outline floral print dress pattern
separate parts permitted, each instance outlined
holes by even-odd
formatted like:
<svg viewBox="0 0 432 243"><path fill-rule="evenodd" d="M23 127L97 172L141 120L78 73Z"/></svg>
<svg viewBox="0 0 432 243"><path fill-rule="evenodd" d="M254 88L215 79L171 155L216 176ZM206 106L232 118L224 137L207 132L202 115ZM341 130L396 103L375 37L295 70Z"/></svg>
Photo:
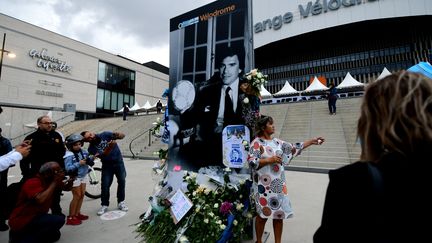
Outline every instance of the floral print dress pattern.
<svg viewBox="0 0 432 243"><path fill-rule="evenodd" d="M261 138L256 138L252 141L249 153L248 161L252 169L253 183L251 191L251 196L255 202L257 213L261 218L286 219L293 216L293 212L288 194L284 171L284 165L288 165L293 156L298 156L303 148L303 143L297 143L293 144L274 138L271 140L265 140ZM259 168L259 160L275 156L276 155L283 157L283 165L277 163L269 164ZM292 146L296 148L296 152L292 155L291 151Z"/></svg>

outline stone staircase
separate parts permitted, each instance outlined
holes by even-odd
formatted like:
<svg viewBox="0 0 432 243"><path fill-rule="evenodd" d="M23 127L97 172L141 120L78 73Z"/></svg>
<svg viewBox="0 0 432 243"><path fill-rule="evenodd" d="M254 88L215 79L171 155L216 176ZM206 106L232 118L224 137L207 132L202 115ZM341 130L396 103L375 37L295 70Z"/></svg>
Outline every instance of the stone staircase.
<svg viewBox="0 0 432 243"><path fill-rule="evenodd" d="M67 136L73 133L80 133L83 131L91 131L97 133L104 131L117 131L125 134L125 138L117 141L124 157L132 157L148 159L155 159L158 157L153 153L162 148L166 149L168 145L161 143L159 138L149 134L149 130L155 126L153 124L159 116L162 120L163 114L149 114L151 115L133 116L129 116L126 121L122 121L122 117L104 118L76 121L67 124L57 129L66 136Z"/></svg>
<svg viewBox="0 0 432 243"><path fill-rule="evenodd" d="M356 143L357 122L360 112L361 98L347 98L337 100L337 115L329 115L327 101L314 101L284 104L266 105L261 105L261 113L265 115L269 115L274 118L276 131L274 136L289 142L299 142L317 136L323 136L326 140L322 146L312 146L305 150L297 158L293 159L288 169L303 170L325 170L334 169L359 160L361 150L360 144Z"/></svg>
<svg viewBox="0 0 432 243"><path fill-rule="evenodd" d="M330 169L334 169L359 160L361 150L356 138L357 122L360 112L361 98L342 98L337 101L337 115L329 115L326 100L266 105L261 105L261 114L273 116L276 131L274 136L289 142L300 142L315 136L323 136L326 140L322 146L312 146L303 151L301 155L295 158L287 168L294 170L317 171L326 171ZM127 157L133 157L148 159L156 159L154 152L167 148L166 144L161 143L160 139L154 136L149 136L148 130L154 127L153 123L159 116L162 120L162 113L138 116L130 116L127 121L123 121L122 117L104 118L72 122L58 129L66 136L72 133L79 133L85 130L96 132L108 131L119 131L125 133L126 137L118 142L123 155Z"/></svg>

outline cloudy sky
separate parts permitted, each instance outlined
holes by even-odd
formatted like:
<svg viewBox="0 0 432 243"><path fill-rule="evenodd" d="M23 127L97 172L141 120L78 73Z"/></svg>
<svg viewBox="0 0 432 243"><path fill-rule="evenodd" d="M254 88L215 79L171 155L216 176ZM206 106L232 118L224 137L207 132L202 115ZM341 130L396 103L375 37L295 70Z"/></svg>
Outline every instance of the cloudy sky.
<svg viewBox="0 0 432 243"><path fill-rule="evenodd" d="M1 0L0 12L24 21L60 34L114 54L118 54L141 63L150 61L154 61L169 67L169 20L174 17L214 1L215 0Z"/></svg>

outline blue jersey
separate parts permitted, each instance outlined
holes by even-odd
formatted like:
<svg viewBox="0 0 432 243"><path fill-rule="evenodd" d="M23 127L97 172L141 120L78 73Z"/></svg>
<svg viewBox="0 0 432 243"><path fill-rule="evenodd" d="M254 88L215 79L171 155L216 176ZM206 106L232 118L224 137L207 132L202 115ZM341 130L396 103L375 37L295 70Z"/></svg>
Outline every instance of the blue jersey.
<svg viewBox="0 0 432 243"><path fill-rule="evenodd" d="M96 142L91 142L89 147L88 150L91 154L96 154L98 153L102 163L114 163L112 164L118 163L123 161L123 158L119 147L116 143L113 148L108 155L104 155L104 150L108 147L110 142L115 139L114 138L114 133L109 131L105 131L96 135Z"/></svg>

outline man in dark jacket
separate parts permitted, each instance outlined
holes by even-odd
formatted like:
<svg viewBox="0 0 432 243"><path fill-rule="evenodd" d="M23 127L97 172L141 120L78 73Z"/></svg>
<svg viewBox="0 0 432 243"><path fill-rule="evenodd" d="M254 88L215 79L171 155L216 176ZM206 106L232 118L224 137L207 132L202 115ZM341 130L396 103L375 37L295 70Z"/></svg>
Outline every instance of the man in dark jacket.
<svg viewBox="0 0 432 243"><path fill-rule="evenodd" d="M222 54L219 61L219 74L212 77L212 80L202 87L198 91L193 110L197 124L197 142L194 146L194 152L201 166L214 165L223 165L222 160L222 132L225 127L229 125L235 125L244 124L244 120L242 117L242 101L237 98L242 91L239 87L240 85L239 76L241 76L243 65L239 62L242 58L230 48L226 53Z"/></svg>
<svg viewBox="0 0 432 243"><path fill-rule="evenodd" d="M160 114L162 110L163 106L160 99L159 99L156 105L157 113L158 114Z"/></svg>
<svg viewBox="0 0 432 243"><path fill-rule="evenodd" d="M64 170L64 161L63 157L65 153L65 147L62 138L59 133L58 133L53 130L51 118L47 116L42 116L37 119L38 130L34 132L26 137L25 140L30 141L32 149L28 156L20 162L20 166L24 180L35 176L43 164L50 161L56 161ZM54 194L53 203L51 207L52 214L62 215L62 211L60 204L61 189L58 189Z"/></svg>

